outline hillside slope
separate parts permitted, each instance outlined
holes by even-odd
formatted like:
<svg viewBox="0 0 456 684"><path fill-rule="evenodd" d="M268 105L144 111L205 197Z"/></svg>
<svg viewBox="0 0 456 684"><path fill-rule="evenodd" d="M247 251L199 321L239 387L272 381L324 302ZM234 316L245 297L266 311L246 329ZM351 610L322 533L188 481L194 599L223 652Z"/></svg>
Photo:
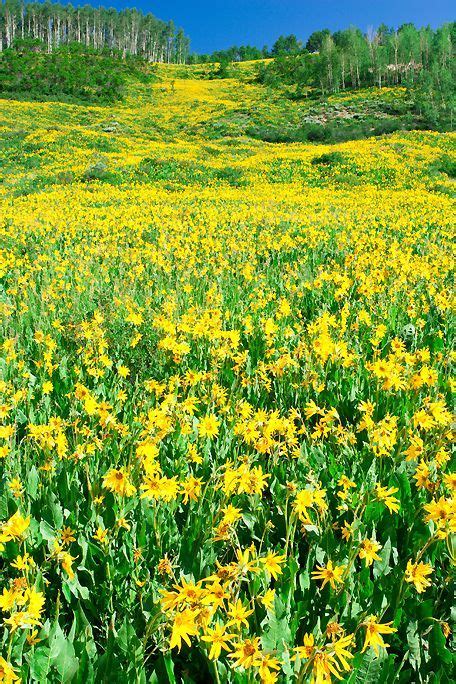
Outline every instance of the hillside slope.
<svg viewBox="0 0 456 684"><path fill-rule="evenodd" d="M398 110L405 97L405 89L373 89L330 97L326 102L318 104L313 101L294 102L251 82L251 64L240 65L240 79L206 80L197 67L160 67L160 81L152 85L134 84L125 103L106 107L92 107L55 103L34 103L0 100L0 123L4 140L2 150L3 192L17 194L52 185L85 180L93 173L95 179L114 184L138 182L181 184L223 181L224 168L227 175L226 181L248 183L266 174L269 182L298 181L307 185L364 183L380 185L385 174L405 186L419 182L448 184L448 176L434 173L441 159L451 150L452 136L429 133L402 133L377 141L373 139L329 148L311 145L273 146L256 139L257 131L292 130L309 121L318 127L330 120L343 130L347 120L382 116L382 109L394 107ZM330 169L310 165L311 159L330 150L346 152L345 159ZM399 148L401 165L399 174L397 166ZM416 156L423 157L422 163L416 165Z"/></svg>
<svg viewBox="0 0 456 684"><path fill-rule="evenodd" d="M125 103L107 107L0 101L1 162L0 301L3 358L0 364L0 534L2 627L0 669L13 682L50 682L289 683L316 681L383 682L445 681L451 668L452 544L455 481L451 458L454 238L454 135L416 130L334 144L266 142L253 133L259 129L295 129L305 117L335 120L384 115L386 106L400 108L405 92L372 90L330 98L327 103L295 102L251 82L248 64L236 79L210 80L196 68L162 67L155 85L133 84Z"/></svg>

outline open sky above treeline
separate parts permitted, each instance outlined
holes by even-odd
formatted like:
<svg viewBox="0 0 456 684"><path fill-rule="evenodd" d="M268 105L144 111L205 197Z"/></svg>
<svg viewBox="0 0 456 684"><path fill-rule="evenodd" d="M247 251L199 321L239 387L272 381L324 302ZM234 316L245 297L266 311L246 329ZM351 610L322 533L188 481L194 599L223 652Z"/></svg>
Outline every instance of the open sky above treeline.
<svg viewBox="0 0 456 684"><path fill-rule="evenodd" d="M375 27L382 23L396 27L406 22L414 22L417 26L430 25L434 27L455 19L455 5L451 0L384 0L370 4L363 0L265 0L91 0L91 4L110 6L120 9L127 7L135 7L145 12L151 12L161 20L172 20L191 37L191 51L205 53L227 48L233 45L250 44L261 48L265 45L271 46L279 35L293 33L305 41L314 30L325 28L335 31L355 25L364 31L370 26ZM85 0L76 4L86 4Z"/></svg>

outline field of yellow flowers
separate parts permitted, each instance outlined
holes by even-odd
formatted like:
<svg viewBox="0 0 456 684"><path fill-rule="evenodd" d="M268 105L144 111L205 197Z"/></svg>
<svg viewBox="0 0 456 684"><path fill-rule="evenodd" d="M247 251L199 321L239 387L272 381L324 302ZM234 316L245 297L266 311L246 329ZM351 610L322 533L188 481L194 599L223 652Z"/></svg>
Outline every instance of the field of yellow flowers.
<svg viewBox="0 0 456 684"><path fill-rule="evenodd" d="M1 153L0 294L2 358L0 362L0 682L256 683L442 683L454 681L453 649L456 476L451 462L452 394L454 181L441 170L454 150L454 135L415 131L332 146L309 144L268 144L239 133L246 113L277 123L286 104L265 98L261 87L242 80L213 81L182 77L182 68L162 67L159 83L136 86L125 103L109 108L0 100ZM298 120L307 105L287 102L288 116ZM371 93L364 97L401 97L401 92Z"/></svg>

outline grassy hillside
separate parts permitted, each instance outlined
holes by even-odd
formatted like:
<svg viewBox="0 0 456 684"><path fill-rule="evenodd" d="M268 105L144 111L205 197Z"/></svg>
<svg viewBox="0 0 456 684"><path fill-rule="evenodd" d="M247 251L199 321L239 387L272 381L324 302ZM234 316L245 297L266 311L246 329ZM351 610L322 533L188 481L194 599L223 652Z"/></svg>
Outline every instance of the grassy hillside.
<svg viewBox="0 0 456 684"><path fill-rule="evenodd" d="M57 48L49 54L44 44L39 41L17 41L14 47L0 52L0 96L4 98L31 101L60 101L81 104L108 104L122 99L128 81L135 79L147 82L153 79L153 67L142 60L131 57L122 60L120 53L112 54L110 50L99 51L73 43Z"/></svg>
<svg viewBox="0 0 456 684"><path fill-rule="evenodd" d="M295 102L252 82L254 63L239 64L237 79L211 80L206 78L211 67L161 67L158 82L153 84L132 84L125 102L103 107L80 106L60 103L36 103L1 101L0 114L4 144L2 150L3 192L19 195L49 186L96 180L111 184L151 183L167 187L220 183L224 185L251 185L267 176L268 183L297 182L312 186L367 184L381 185L385 178L396 179L401 187L410 187L418 182L451 190L448 174L438 173L451 149L452 137L430 133L402 133L377 141L373 139L330 147L310 145L267 145L263 142L297 137L296 132L307 126L317 140L325 136L324 130L330 125L341 138L362 135L405 125L407 106L405 89L371 89L354 93L347 92L320 102L312 100ZM330 150L342 153L336 164L325 165L312 164L312 160ZM427 158L417 165L416 156ZM399 150L402 163L398 170Z"/></svg>
<svg viewBox="0 0 456 684"><path fill-rule="evenodd" d="M450 448L453 328L454 134L401 130L382 136L380 126L409 127L407 93L401 89L347 93L324 101L294 100L253 82L253 65L243 64L232 79L215 79L212 67L160 67L156 84L132 83L124 101L108 106L0 100L1 157L0 296L2 342L0 452L0 610L4 621L0 641L0 678L12 682L182 682L188 684L274 682L446 682L454 664L451 630L455 479ZM285 142L328 127L340 142ZM365 140L345 140L363 125Z"/></svg>

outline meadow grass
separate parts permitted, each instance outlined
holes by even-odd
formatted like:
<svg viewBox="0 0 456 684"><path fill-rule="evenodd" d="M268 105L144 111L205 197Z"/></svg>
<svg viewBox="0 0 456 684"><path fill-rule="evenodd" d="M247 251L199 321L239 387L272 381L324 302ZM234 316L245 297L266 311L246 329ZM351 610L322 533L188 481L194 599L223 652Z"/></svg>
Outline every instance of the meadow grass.
<svg viewBox="0 0 456 684"><path fill-rule="evenodd" d="M305 117L336 117L342 106L360 112L402 102L405 91L389 89L334 96L322 105L265 93L242 64L237 79L209 80L199 67L161 67L157 84L133 84L125 102L108 107L0 100L1 154L0 303L2 326L0 461L1 644L0 681L49 682L331 682L446 682L452 679L451 621L454 562L455 477L451 457L453 331L454 135L415 130L335 144L269 143L249 133L253 127L299 127Z"/></svg>

